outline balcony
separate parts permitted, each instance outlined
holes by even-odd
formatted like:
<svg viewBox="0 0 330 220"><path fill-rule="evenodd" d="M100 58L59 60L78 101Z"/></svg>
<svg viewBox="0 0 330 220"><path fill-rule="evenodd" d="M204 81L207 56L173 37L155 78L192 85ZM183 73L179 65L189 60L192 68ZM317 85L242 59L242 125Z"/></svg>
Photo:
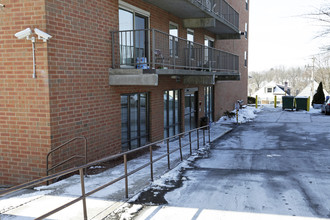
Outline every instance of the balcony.
<svg viewBox="0 0 330 220"><path fill-rule="evenodd" d="M144 1L157 6L169 12L174 15L179 17L183 19L185 28L204 28L220 36L218 38L228 39L230 38L235 39L240 38L239 31L239 16L238 12L233 9L225 0L162 0L144 0Z"/></svg>
<svg viewBox="0 0 330 220"><path fill-rule="evenodd" d="M112 67L110 70L110 85L149 85L158 86L158 75L165 75L178 78L186 84L214 84L216 80L240 80L239 67L239 56L209 47L177 37L176 37L155 29L148 30L137 30L117 31L111 32L112 50Z"/></svg>

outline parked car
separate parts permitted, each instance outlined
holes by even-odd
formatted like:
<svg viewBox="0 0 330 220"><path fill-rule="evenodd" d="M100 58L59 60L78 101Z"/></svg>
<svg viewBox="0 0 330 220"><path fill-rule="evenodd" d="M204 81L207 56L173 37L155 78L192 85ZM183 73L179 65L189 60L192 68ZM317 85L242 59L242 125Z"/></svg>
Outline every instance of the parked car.
<svg viewBox="0 0 330 220"><path fill-rule="evenodd" d="M328 98L326 102L322 105L322 112L326 114L326 115L330 115L330 99Z"/></svg>

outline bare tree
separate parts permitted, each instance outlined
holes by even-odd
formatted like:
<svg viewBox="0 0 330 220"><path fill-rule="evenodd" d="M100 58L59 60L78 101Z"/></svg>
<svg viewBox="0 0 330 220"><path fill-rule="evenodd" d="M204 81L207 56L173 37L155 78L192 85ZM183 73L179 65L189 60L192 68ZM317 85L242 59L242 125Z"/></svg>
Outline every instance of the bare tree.
<svg viewBox="0 0 330 220"><path fill-rule="evenodd" d="M265 81L265 75L261 73L255 72L253 72L249 74L251 78L250 83L254 84L257 90L259 90L261 88L261 84Z"/></svg>

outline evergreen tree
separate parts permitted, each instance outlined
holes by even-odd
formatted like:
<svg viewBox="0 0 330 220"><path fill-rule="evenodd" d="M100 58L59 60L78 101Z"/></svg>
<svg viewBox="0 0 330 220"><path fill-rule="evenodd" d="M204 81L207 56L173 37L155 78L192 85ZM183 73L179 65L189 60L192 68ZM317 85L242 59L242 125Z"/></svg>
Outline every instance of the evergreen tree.
<svg viewBox="0 0 330 220"><path fill-rule="evenodd" d="M325 100L325 95L324 95L322 82L320 82L319 86L318 86L316 94L313 97L312 105L313 104L323 104Z"/></svg>

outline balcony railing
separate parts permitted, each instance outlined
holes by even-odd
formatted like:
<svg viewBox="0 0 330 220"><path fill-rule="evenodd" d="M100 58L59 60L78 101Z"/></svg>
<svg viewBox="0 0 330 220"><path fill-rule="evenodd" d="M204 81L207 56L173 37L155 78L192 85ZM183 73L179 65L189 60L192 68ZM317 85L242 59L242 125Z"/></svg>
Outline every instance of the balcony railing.
<svg viewBox="0 0 330 220"><path fill-rule="evenodd" d="M111 32L112 40L112 68L115 69L131 68L142 69L180 69L201 71L218 72L238 74L239 66L239 57L236 55L183 39L155 29L147 29L143 30L137 30L115 31Z"/></svg>
<svg viewBox="0 0 330 220"><path fill-rule="evenodd" d="M239 27L239 16L238 12L225 1L223 0L192 0L192 2L202 8L202 9L207 11L213 14L213 16L223 19L234 26L234 27L238 29Z"/></svg>

